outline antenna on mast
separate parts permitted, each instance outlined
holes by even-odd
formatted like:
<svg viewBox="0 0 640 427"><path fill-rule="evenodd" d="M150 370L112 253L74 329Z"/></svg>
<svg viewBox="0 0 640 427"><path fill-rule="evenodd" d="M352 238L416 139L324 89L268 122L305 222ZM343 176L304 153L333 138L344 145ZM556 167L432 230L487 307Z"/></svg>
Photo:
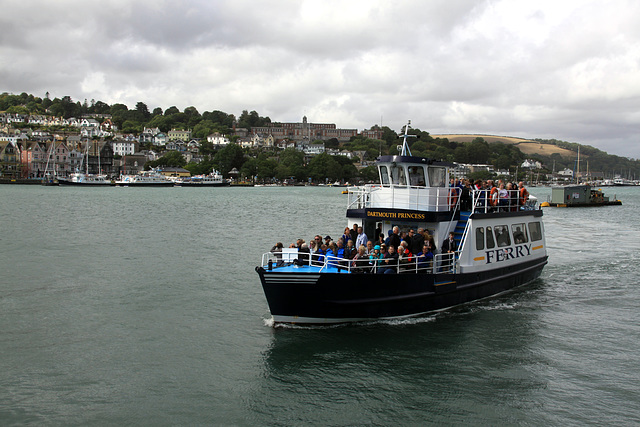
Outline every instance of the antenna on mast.
<svg viewBox="0 0 640 427"><path fill-rule="evenodd" d="M406 126L405 125L404 134L400 136L403 137L403 142L401 151L401 155L404 156L410 156L412 155L408 145L407 138L410 137L417 137L417 135L410 135L408 134L411 122L409 119L408 122Z"/></svg>

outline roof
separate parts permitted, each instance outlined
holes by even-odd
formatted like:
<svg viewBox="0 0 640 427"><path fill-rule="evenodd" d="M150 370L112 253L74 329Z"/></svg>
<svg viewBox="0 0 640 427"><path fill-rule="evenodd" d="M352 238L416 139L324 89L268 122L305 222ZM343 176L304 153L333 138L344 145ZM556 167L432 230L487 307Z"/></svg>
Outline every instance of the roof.
<svg viewBox="0 0 640 427"><path fill-rule="evenodd" d="M382 156L377 158L377 162L385 162L408 163L420 163L430 165L446 166L453 167L454 165L453 163L425 158L425 157L410 156L390 155Z"/></svg>

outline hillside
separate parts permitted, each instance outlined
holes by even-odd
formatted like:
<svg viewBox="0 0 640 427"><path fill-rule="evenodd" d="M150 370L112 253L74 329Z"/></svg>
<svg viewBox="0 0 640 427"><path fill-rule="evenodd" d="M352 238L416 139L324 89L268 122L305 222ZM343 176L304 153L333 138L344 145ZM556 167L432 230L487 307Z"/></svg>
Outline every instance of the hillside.
<svg viewBox="0 0 640 427"><path fill-rule="evenodd" d="M477 138L483 138L486 142L491 143L497 142L514 145L518 147L523 154L527 155L532 155L537 154L544 157L549 157L554 154L558 154L563 158L568 160L576 158L576 152L551 144L534 141L521 138L502 136L471 134L432 134L431 136L435 138L446 138L450 141L461 142L470 142ZM586 153L581 156L585 159L589 157Z"/></svg>

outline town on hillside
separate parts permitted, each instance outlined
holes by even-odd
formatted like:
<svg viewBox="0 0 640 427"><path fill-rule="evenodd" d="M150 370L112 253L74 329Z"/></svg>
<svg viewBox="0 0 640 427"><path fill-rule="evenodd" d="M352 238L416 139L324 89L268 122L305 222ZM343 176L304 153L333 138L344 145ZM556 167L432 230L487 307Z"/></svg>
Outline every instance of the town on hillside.
<svg viewBox="0 0 640 427"><path fill-rule="evenodd" d="M164 111L157 107L151 114L144 103L138 103L134 111L121 104L110 105L92 101L91 106L74 103L67 97L52 100L36 98L25 94L9 95L5 93L0 97L0 133L0 182L15 180L38 180L49 174L64 178L75 172L102 175L113 179L125 175L135 175L152 168L171 175L199 175L218 171L227 179L249 183L353 183L377 181L377 173L372 164L379 155L398 155L399 134L389 128L376 125L364 130L339 128L335 123L313 123L305 116L298 122L273 122L267 117L245 111L238 117L218 111L199 113L193 106L180 111L174 106ZM640 173L640 163L636 160L611 156L592 147L583 146L583 167L571 157L577 144L565 143L565 157L555 153L546 156L528 151L524 154L517 144L502 143L476 136L471 140L435 137L419 129L409 128L408 132L417 136L411 142L412 155L454 163L453 178L485 179L502 176L533 183L589 181L618 179L635 180ZM535 141L539 149L560 145L562 141ZM36 109L42 114L31 114Z"/></svg>

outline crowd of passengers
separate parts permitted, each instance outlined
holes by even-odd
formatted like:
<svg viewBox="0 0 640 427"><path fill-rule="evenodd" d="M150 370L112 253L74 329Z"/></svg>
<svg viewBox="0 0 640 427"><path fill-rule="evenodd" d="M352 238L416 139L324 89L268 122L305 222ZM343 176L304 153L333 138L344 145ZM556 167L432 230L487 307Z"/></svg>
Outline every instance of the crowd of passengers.
<svg viewBox="0 0 640 427"><path fill-rule="evenodd" d="M460 198L460 211L471 211L473 204L472 195L474 191L479 191L477 195L476 210L483 209L494 211L515 211L525 206L529 198L529 194L522 181L517 184L500 180L485 180L487 181L477 180L473 182L467 179L458 180L450 179L450 185L452 197L451 204L457 203L457 199Z"/></svg>
<svg viewBox="0 0 640 427"><path fill-rule="evenodd" d="M431 270L437 248L433 237L428 230L420 228L401 233L397 225L385 237L380 224L372 240L364 232L362 227L354 223L353 228L346 227L342 236L335 240L328 235L323 238L318 234L307 243L303 239L299 239L288 248L297 250L297 258L293 263L301 265L324 265L325 259L330 266L348 269L352 272L386 274L394 274L400 272L420 271ZM451 268L451 261L457 248L453 232L442 242L441 251L445 255L440 267L443 272ZM270 250L275 256L279 265L284 263L282 259L283 244L279 242Z"/></svg>

